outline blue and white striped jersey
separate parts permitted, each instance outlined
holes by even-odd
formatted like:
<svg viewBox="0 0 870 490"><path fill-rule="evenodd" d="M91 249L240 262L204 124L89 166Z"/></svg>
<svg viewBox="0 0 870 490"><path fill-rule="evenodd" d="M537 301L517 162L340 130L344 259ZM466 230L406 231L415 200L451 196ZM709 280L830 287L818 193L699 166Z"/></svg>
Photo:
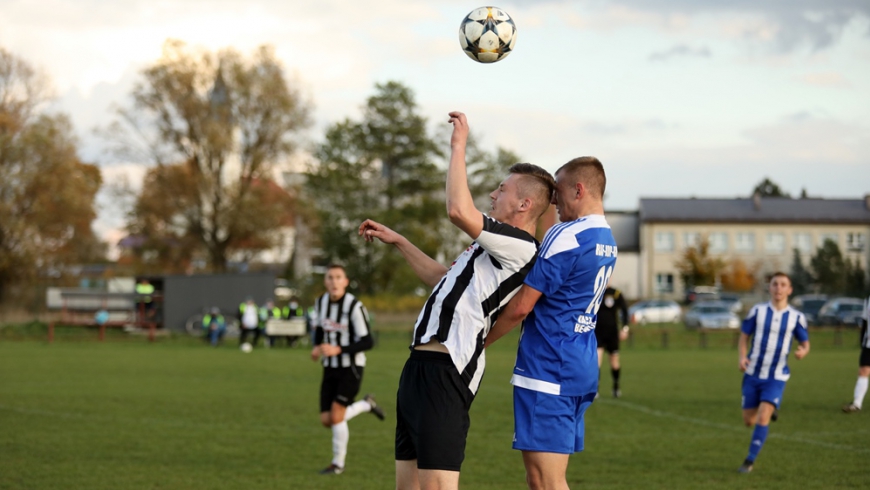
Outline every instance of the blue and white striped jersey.
<svg viewBox="0 0 870 490"><path fill-rule="evenodd" d="M511 381L514 386L555 395L568 396L583 396L598 391L598 371L597 343L594 333L598 312L607 284L617 260L617 247L610 228L603 215L589 215L574 221L556 224L546 233L537 262L525 279L525 283L543 294L523 323L514 373Z"/></svg>
<svg viewBox="0 0 870 490"><path fill-rule="evenodd" d="M750 350L748 356L750 362L745 374L764 380L771 379L787 381L791 375L786 361L790 350L793 335L800 342L808 341L807 322L803 313L790 306L782 310L777 310L769 303L762 303L754 306L749 312L741 327L742 332L752 337Z"/></svg>

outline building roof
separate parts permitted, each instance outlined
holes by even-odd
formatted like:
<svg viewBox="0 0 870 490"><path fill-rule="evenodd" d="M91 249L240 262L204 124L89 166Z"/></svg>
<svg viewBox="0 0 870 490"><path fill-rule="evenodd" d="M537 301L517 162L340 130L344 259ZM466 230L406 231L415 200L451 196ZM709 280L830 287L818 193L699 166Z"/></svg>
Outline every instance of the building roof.
<svg viewBox="0 0 870 490"><path fill-rule="evenodd" d="M766 197L737 198L729 199L667 198L641 198L640 203L640 221L645 222L674 222L785 223L870 224L870 194L862 199L831 199L809 198L798 199Z"/></svg>

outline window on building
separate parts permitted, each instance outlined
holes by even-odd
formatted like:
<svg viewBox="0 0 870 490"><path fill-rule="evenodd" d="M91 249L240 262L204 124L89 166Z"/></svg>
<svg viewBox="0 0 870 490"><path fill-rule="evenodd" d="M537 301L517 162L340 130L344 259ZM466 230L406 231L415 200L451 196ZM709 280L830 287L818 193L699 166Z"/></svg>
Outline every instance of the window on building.
<svg viewBox="0 0 870 490"><path fill-rule="evenodd" d="M684 246L687 248L698 248L701 242L701 238L700 233L696 232L687 232L683 234Z"/></svg>
<svg viewBox="0 0 870 490"><path fill-rule="evenodd" d="M755 234L751 232L740 232L735 235L735 250L739 252L750 252L750 253L755 251Z"/></svg>
<svg viewBox="0 0 870 490"><path fill-rule="evenodd" d="M728 235L723 232L718 232L716 233L711 233L709 236L709 251L712 253L722 253L728 251Z"/></svg>
<svg viewBox="0 0 870 490"><path fill-rule="evenodd" d="M674 234L671 232L656 232L655 237L655 243L654 245L655 251L661 252L674 251Z"/></svg>
<svg viewBox="0 0 870 490"><path fill-rule="evenodd" d="M825 241L829 240L832 241L839 246L839 233L821 233L819 236L819 240L818 245L820 247L824 245Z"/></svg>
<svg viewBox="0 0 870 490"><path fill-rule="evenodd" d="M795 233L793 236L793 248L797 248L799 252L804 253L810 253L813 251L811 233Z"/></svg>
<svg viewBox="0 0 870 490"><path fill-rule="evenodd" d="M860 232L850 232L846 234L846 240L847 250L852 251L864 251L864 234Z"/></svg>
<svg viewBox="0 0 870 490"><path fill-rule="evenodd" d="M765 240L765 251L769 253L781 253L785 252L785 235L782 233L767 233Z"/></svg>
<svg viewBox="0 0 870 490"><path fill-rule="evenodd" d="M673 274L667 273L656 273L656 291L660 293L669 293L674 291L674 278Z"/></svg>

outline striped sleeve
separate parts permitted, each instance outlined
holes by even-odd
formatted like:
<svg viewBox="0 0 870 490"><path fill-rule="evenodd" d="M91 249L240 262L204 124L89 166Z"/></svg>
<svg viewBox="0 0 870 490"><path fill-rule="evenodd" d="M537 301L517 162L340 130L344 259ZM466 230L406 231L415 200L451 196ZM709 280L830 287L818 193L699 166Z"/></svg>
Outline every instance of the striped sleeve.
<svg viewBox="0 0 870 490"><path fill-rule="evenodd" d="M747 335L751 335L754 333L756 326L756 322L758 314L758 305L754 305L751 309L742 323L741 328L741 332Z"/></svg>
<svg viewBox="0 0 870 490"><path fill-rule="evenodd" d="M793 330L793 336L800 342L805 342L809 340L806 317L803 313L798 313L798 315L795 326Z"/></svg>
<svg viewBox="0 0 870 490"><path fill-rule="evenodd" d="M370 326L369 317L367 311L362 303L357 300L355 305L351 312L350 319L354 334L357 338L361 338L370 334Z"/></svg>

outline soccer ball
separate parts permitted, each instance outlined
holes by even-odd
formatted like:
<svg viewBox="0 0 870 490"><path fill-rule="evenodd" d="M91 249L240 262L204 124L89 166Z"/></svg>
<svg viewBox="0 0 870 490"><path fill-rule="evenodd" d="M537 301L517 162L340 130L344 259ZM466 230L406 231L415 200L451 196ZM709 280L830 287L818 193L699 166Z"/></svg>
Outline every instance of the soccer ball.
<svg viewBox="0 0 870 490"><path fill-rule="evenodd" d="M514 22L506 12L496 7L480 7L469 13L463 20L459 29L459 38L462 49L471 59L483 63L491 63L503 59L513 51L517 34Z"/></svg>
<svg viewBox="0 0 870 490"><path fill-rule="evenodd" d="M248 353L252 352L253 348L251 344L246 342L240 346L241 351L247 353Z"/></svg>

